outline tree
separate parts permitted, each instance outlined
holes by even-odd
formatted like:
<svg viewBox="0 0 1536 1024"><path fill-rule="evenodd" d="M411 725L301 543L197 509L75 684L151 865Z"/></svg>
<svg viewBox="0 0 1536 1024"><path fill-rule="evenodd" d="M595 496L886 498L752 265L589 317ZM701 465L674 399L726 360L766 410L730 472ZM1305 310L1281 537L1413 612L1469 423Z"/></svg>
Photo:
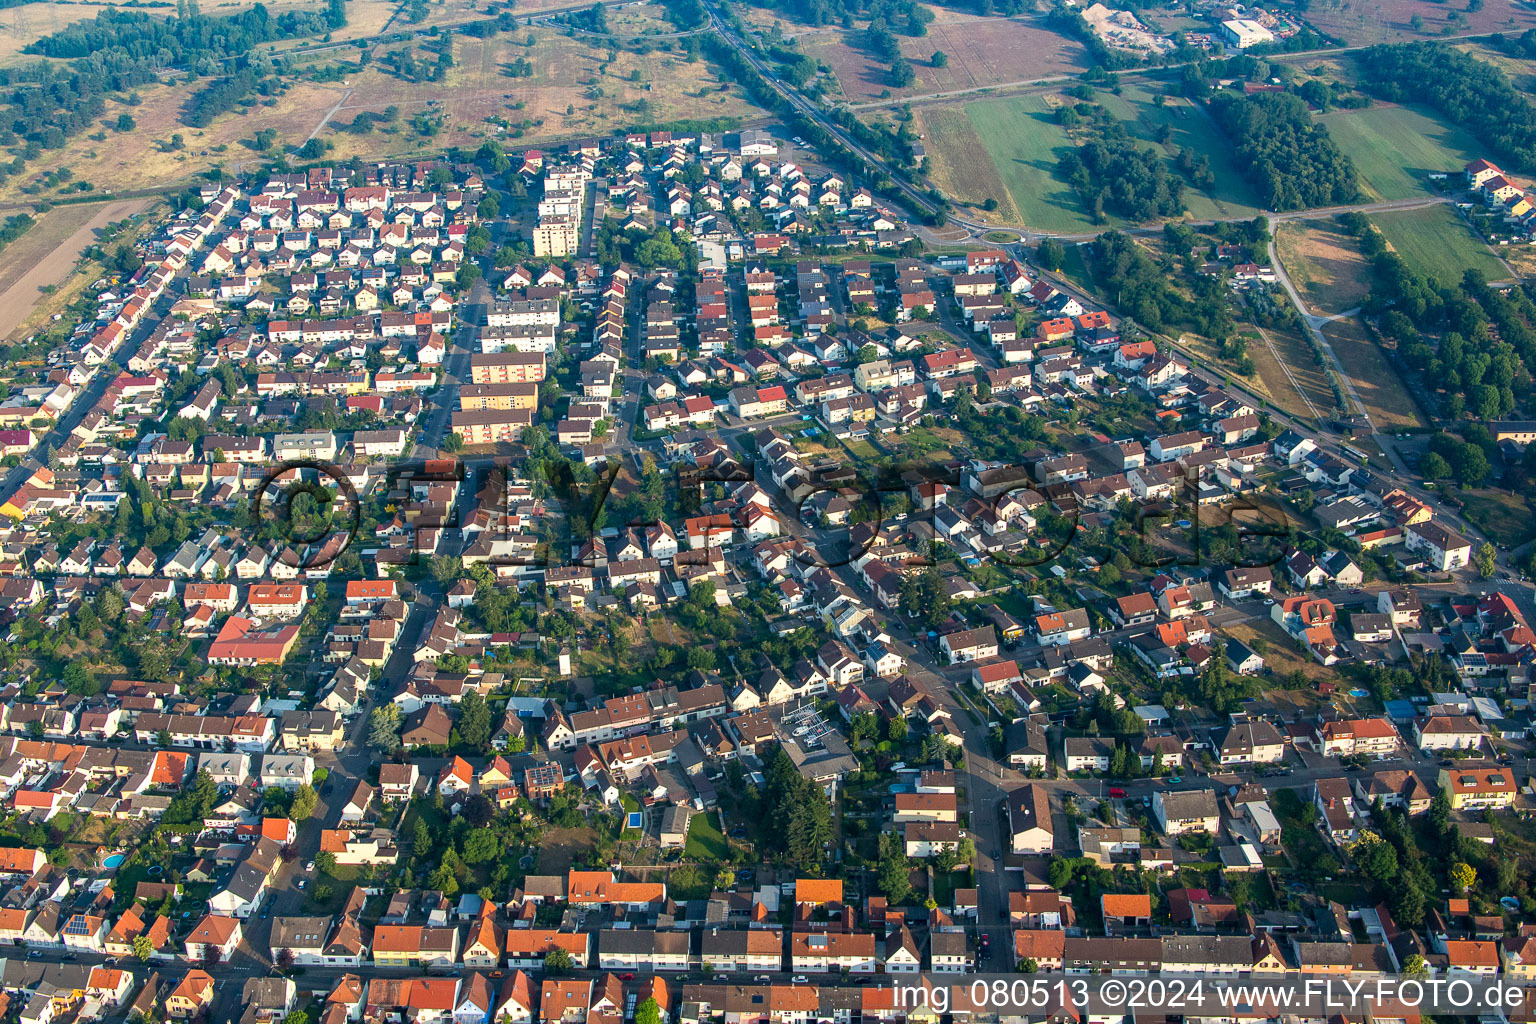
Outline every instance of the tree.
<svg viewBox="0 0 1536 1024"><path fill-rule="evenodd" d="M1018 973L1033 974L1039 972L1039 963L1035 958L1029 957L1020 959L1016 966Z"/></svg>
<svg viewBox="0 0 1536 1024"><path fill-rule="evenodd" d="M142 962L147 962L155 951L152 940L145 934L140 934L132 940L132 950L135 957Z"/></svg>
<svg viewBox="0 0 1536 1024"><path fill-rule="evenodd" d="M885 832L880 835L877 886L891 904L895 905L903 903L911 893L910 866L904 852L904 838L895 832Z"/></svg>
<svg viewBox="0 0 1536 1024"><path fill-rule="evenodd" d="M1053 238L1043 238L1037 247L1036 256L1037 261L1045 270L1054 271L1059 270L1065 258L1065 249L1062 243Z"/></svg>
<svg viewBox="0 0 1536 1024"><path fill-rule="evenodd" d="M1447 874L1448 879L1455 890L1464 893L1468 891L1477 883L1477 871L1471 865L1458 861L1451 865Z"/></svg>
<svg viewBox="0 0 1536 1024"><path fill-rule="evenodd" d="M1484 579L1492 578L1496 571L1496 550L1490 542L1484 541L1476 551L1474 557L1474 564L1480 576Z"/></svg>
<svg viewBox="0 0 1536 1024"><path fill-rule="evenodd" d="M919 572L906 575L901 582L900 605L904 613L918 618L932 629L946 620L950 610L950 600L946 584L936 565L932 565Z"/></svg>
<svg viewBox="0 0 1536 1024"><path fill-rule="evenodd" d="M464 839L463 858L466 864L476 864L488 862L496 858L500 852L501 844L496 834L488 829L481 828L472 832Z"/></svg>
<svg viewBox="0 0 1536 1024"><path fill-rule="evenodd" d="M1403 962L1402 973L1407 976L1414 977L1424 977L1428 974L1427 964L1423 956L1416 953L1411 955Z"/></svg>
<svg viewBox="0 0 1536 1024"><path fill-rule="evenodd" d="M758 819L763 822L763 845L768 851L804 872L816 869L825 861L827 847L833 839L830 803L823 788L801 775L788 755L781 747L775 746L768 755L765 766L765 780L759 796Z"/></svg>
<svg viewBox="0 0 1536 1024"><path fill-rule="evenodd" d="M129 132L136 129L136 123L134 118L127 113L119 114L116 123L116 130L120 132Z"/></svg>
<svg viewBox="0 0 1536 1024"><path fill-rule="evenodd" d="M295 957L292 949L285 947L278 950L274 958L274 964L281 971L285 972L291 969L295 961Z"/></svg>
<svg viewBox="0 0 1536 1024"><path fill-rule="evenodd" d="M1424 455L1419 464L1419 469L1425 478L1434 480L1443 479L1450 476L1451 470L1449 465L1443 457L1436 453L1430 452Z"/></svg>
<svg viewBox="0 0 1536 1024"><path fill-rule="evenodd" d="M490 708L478 691L470 690L461 699L457 727L461 738L465 744L477 750L483 750L488 746L493 727Z"/></svg>
<svg viewBox="0 0 1536 1024"><path fill-rule="evenodd" d="M658 1005L654 997L649 997L636 1007L633 1020L635 1024L662 1024L662 1016Z"/></svg>
<svg viewBox="0 0 1536 1024"><path fill-rule="evenodd" d="M134 648L139 674L144 678L154 681L165 681L170 672L172 663L170 648L159 634L151 634Z"/></svg>
<svg viewBox="0 0 1536 1024"><path fill-rule="evenodd" d="M315 856L315 862L317 870L324 874L334 876L337 864L334 854L328 851L323 851Z"/></svg>
<svg viewBox="0 0 1536 1024"><path fill-rule="evenodd" d="M456 556L434 556L430 561L429 566L431 574L439 586L446 588L458 579L462 572L462 559Z"/></svg>
<svg viewBox="0 0 1536 1024"><path fill-rule="evenodd" d="M1491 471L1486 455L1480 446L1472 443L1464 443L1456 451L1452 459L1453 468L1457 481L1465 486L1477 486L1487 479Z"/></svg>
<svg viewBox="0 0 1536 1024"><path fill-rule="evenodd" d="M544 959L544 972L546 976L556 976L570 973L575 968L575 963L571 954L562 947L554 946L546 955Z"/></svg>
<svg viewBox="0 0 1536 1024"><path fill-rule="evenodd" d="M286 1015L284 1019L284 1024L309 1024L309 1016L307 1012L302 1010L296 1010Z"/></svg>
<svg viewBox="0 0 1536 1024"><path fill-rule="evenodd" d="M290 820L296 823L308 820L315 812L318 802L318 797L313 787L306 783L299 786L295 792L288 814Z"/></svg>
<svg viewBox="0 0 1536 1024"><path fill-rule="evenodd" d="M935 51L931 59L931 63L934 68L943 68L947 66L948 62L947 54L942 51Z"/></svg>
<svg viewBox="0 0 1536 1024"><path fill-rule="evenodd" d="M170 148L176 151L185 150L185 143L182 135L178 133L173 133L170 138Z"/></svg>
<svg viewBox="0 0 1536 1024"><path fill-rule="evenodd" d="M370 726L368 744L371 748L384 753L393 753L400 748L399 730L400 724L400 714L398 706L391 702L374 708L370 715Z"/></svg>

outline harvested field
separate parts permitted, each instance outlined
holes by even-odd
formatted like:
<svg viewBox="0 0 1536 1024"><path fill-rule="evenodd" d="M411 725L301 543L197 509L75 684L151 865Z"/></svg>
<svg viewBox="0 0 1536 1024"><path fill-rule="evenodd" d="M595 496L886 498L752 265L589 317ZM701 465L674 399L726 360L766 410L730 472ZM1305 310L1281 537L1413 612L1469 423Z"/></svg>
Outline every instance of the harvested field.
<svg viewBox="0 0 1536 1024"><path fill-rule="evenodd" d="M148 207L152 200L121 200L104 204L58 207L40 216L37 224L0 253L0 337L8 337L28 318L44 296L41 288L60 285L72 271L82 251L96 240L98 231L114 221L121 220Z"/></svg>
<svg viewBox="0 0 1536 1024"><path fill-rule="evenodd" d="M1247 353L1254 362L1262 388L1281 411L1293 416L1312 420L1330 415L1334 408L1332 392L1323 370L1316 365L1310 348L1295 330L1277 328L1251 329L1260 336L1258 341L1249 341Z"/></svg>
<svg viewBox="0 0 1536 1024"><path fill-rule="evenodd" d="M1391 432L1422 428L1428 426L1422 418L1394 363L1357 320L1351 318L1332 322L1322 327L1322 332L1353 384L1355 392L1364 404L1373 425L1379 430Z"/></svg>
<svg viewBox="0 0 1536 1024"><path fill-rule="evenodd" d="M1310 352L1299 338L1287 332L1261 329L1251 324L1239 323L1235 332L1246 342L1246 353L1254 365L1255 372L1251 376L1238 373L1236 361L1222 356L1219 347L1206 338L1185 334L1180 336L1181 345L1204 363L1219 369L1252 390L1277 410L1303 420L1314 420L1327 415L1332 407L1331 391L1313 365Z"/></svg>
<svg viewBox="0 0 1536 1024"><path fill-rule="evenodd" d="M1081 44L1046 28L1043 19L1029 14L1013 18L982 17L933 6L934 20L923 37L898 36L903 55L912 61L916 79L906 88L893 89L889 82L889 65L856 44L863 29L795 32L792 26L785 26L785 34L797 38L806 54L830 66L846 99L855 104L882 98L888 92L893 98L1035 81L1076 74L1092 64ZM945 67L934 67L930 61L935 51L942 51L948 58Z"/></svg>
<svg viewBox="0 0 1536 1024"><path fill-rule="evenodd" d="M1458 497L1462 504L1462 511L1466 518L1497 544L1510 548L1518 547L1536 539L1536 504L1530 497L1492 489L1468 490L1461 491Z"/></svg>
<svg viewBox="0 0 1536 1024"><path fill-rule="evenodd" d="M1487 0L1480 11L1468 12L1465 5L1442 4L1424 0L1332 0L1328 4L1311 5L1305 12L1306 20L1318 30L1353 46L1390 42L1422 40L1437 37L1449 25L1454 35L1485 34L1497 31L1516 34L1536 26L1536 11L1515 0ZM1415 31L1410 23L1415 15L1422 19L1423 31ZM1453 11L1461 15L1455 23L1448 17Z"/></svg>
<svg viewBox="0 0 1536 1024"><path fill-rule="evenodd" d="M1307 220L1280 223L1275 236L1277 250L1286 272L1313 312L1324 316L1357 307L1370 290L1372 270L1360 254L1354 239L1338 230L1333 219Z"/></svg>
<svg viewBox="0 0 1536 1024"><path fill-rule="evenodd" d="M999 175L996 165L963 108L953 107L925 106L914 109L918 129L925 137L925 147L929 153L929 178L946 194L961 202L980 205L988 198L998 199L998 209L989 213L979 210L972 211L972 216L1004 223L1021 223L1021 216L1010 191Z"/></svg>

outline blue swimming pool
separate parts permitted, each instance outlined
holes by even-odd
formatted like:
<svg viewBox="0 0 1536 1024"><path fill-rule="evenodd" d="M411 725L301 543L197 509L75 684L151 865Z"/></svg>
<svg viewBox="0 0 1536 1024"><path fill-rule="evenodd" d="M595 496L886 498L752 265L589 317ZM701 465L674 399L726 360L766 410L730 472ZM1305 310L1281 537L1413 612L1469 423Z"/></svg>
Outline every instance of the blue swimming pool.
<svg viewBox="0 0 1536 1024"><path fill-rule="evenodd" d="M125 862L126 858L124 854L118 853L114 853L103 859L102 864L104 868L114 869L119 867Z"/></svg>

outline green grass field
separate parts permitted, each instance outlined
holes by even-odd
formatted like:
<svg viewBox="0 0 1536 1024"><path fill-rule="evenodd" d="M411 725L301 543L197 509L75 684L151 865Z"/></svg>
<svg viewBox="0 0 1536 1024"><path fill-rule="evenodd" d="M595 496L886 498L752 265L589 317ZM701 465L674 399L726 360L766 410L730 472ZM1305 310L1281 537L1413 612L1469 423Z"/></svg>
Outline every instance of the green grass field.
<svg viewBox="0 0 1536 1024"><path fill-rule="evenodd" d="M1399 106L1372 107L1363 109L1334 111L1318 118L1341 150L1353 160L1367 189L1378 198L1386 201L1414 198L1430 194L1425 178L1428 173L1457 171L1481 154L1482 148L1471 136L1419 109Z"/></svg>
<svg viewBox="0 0 1536 1024"><path fill-rule="evenodd" d="M1125 223L1111 216L1107 225L1095 226L1083 210L1075 192L1054 175L1058 160L1073 144L1066 130L1056 124L1051 106L1039 95L1029 95L967 103L963 109L1027 226L1046 231L1084 233ZM1180 147L1210 156L1215 185L1210 195L1186 188L1184 205L1195 219L1240 219L1257 214L1256 195L1229 158L1230 147L1206 114L1179 96L1158 107L1149 91L1128 85L1119 96L1101 90L1094 100L1124 122L1131 133L1156 148L1155 135L1163 124L1172 130L1169 143L1161 148L1174 175L1173 161Z"/></svg>
<svg viewBox="0 0 1536 1024"><path fill-rule="evenodd" d="M1059 158L1073 147L1065 130L1056 124L1050 107L1041 96L1033 95L968 103L964 108L1026 225L1037 230L1066 233L1087 233L1102 229L1091 222L1074 190L1054 175Z"/></svg>
<svg viewBox="0 0 1536 1024"><path fill-rule="evenodd" d="M1421 209L1372 214L1371 221L1410 267L1419 273L1437 278L1443 285L1458 282L1467 268L1478 267L1491 280L1507 279L1509 274L1504 265L1447 204L1439 204Z"/></svg>
<svg viewBox="0 0 1536 1024"><path fill-rule="evenodd" d="M1170 97L1161 108L1154 103L1152 93L1135 85L1127 85L1118 97L1106 91L1096 97L1097 102L1125 122L1130 132L1152 144L1159 128L1166 123L1172 132L1169 143L1164 149L1173 171L1172 162L1180 148L1209 156L1215 183L1210 195L1187 188L1183 198L1191 216L1197 219L1236 219L1253 217L1258 211L1258 200L1252 188L1230 159L1231 146L1205 112L1182 97Z"/></svg>

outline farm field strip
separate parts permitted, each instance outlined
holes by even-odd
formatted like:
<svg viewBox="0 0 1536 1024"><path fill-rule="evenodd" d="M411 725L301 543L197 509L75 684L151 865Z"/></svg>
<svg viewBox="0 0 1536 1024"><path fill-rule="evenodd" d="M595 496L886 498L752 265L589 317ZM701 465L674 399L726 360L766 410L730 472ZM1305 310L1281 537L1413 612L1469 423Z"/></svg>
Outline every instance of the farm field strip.
<svg viewBox="0 0 1536 1024"><path fill-rule="evenodd" d="M1096 227L1083 209L1077 192L1054 175L1057 162L1073 145L1064 128L1055 123L1050 106L1039 95L1005 99L973 101L963 107L1012 197L1025 225L1041 230L1068 233L1092 232Z"/></svg>
<svg viewBox="0 0 1536 1024"><path fill-rule="evenodd" d="M1354 386L1354 390L1364 404L1373 425L1380 430L1394 431L1420 428L1426 426L1397 369L1360 323L1353 319L1342 319L1323 326L1321 330Z"/></svg>
<svg viewBox="0 0 1536 1024"><path fill-rule="evenodd" d="M1460 280L1465 270L1473 266L1482 270L1491 281L1509 277L1509 271L1453 209L1443 203L1417 210L1381 212L1371 215L1371 221L1410 267L1418 273L1437 278L1442 284L1451 284Z"/></svg>
<svg viewBox="0 0 1536 1024"><path fill-rule="evenodd" d="M929 176L943 192L963 202L980 204L988 198L996 198L999 204L998 210L980 216L1005 222L1018 222L1021 218L1012 194L999 175L996 165L963 108L945 107L918 110L916 115L929 142Z"/></svg>

